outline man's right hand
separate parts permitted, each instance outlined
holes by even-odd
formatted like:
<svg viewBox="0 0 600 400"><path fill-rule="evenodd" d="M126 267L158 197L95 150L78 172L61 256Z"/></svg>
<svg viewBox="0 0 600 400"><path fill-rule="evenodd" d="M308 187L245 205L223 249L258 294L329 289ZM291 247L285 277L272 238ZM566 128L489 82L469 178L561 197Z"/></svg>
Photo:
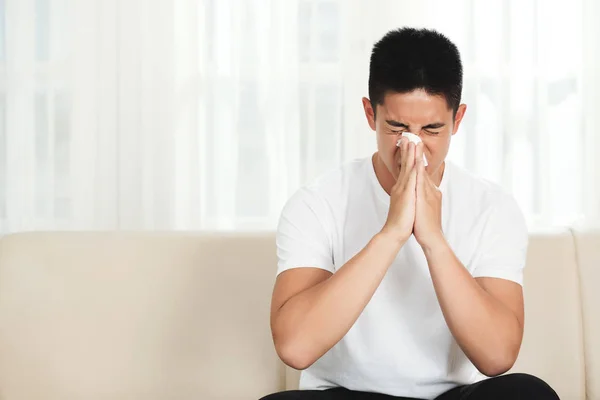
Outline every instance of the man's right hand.
<svg viewBox="0 0 600 400"><path fill-rule="evenodd" d="M423 157L423 143L416 145L405 138L402 138L396 160L399 170L397 181L391 190L390 197L390 203L387 220L381 232L403 243L407 241L413 231L415 218L416 198L417 163L414 161Z"/></svg>

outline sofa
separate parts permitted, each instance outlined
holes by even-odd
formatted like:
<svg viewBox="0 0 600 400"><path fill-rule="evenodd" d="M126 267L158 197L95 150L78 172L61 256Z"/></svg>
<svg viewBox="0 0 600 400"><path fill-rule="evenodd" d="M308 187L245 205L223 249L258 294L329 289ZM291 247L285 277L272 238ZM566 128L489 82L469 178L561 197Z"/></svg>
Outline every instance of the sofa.
<svg viewBox="0 0 600 400"><path fill-rule="evenodd" d="M0 400L136 399L255 400L269 393L297 387L299 373L281 363L274 350L269 327L269 307L276 269L274 233L184 233L56 232L52 233L23 233L4 236L0 240ZM524 340L518 361L512 370L535 374L550 383L564 400L600 400L600 283L600 230L577 228L531 233L525 277L526 322Z"/></svg>

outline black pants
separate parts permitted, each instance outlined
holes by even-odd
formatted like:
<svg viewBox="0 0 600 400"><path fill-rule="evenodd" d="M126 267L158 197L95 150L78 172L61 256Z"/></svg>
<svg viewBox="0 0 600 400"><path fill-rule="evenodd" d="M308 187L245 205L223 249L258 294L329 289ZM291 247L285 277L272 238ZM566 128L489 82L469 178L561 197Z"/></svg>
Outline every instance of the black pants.
<svg viewBox="0 0 600 400"><path fill-rule="evenodd" d="M530 375L517 373L490 378L470 385L457 387L437 397L436 400L559 400L558 395L549 385L540 379ZM262 398L261 400L410 400L405 398L373 393L352 391L342 388L335 388L322 391L289 391L273 394Z"/></svg>

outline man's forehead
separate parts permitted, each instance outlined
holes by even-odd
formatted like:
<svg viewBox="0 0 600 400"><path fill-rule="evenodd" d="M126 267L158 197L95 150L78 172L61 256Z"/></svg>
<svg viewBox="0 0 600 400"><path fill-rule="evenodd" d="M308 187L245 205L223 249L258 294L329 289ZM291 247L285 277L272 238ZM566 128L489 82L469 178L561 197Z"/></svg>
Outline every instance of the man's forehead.
<svg viewBox="0 0 600 400"><path fill-rule="evenodd" d="M445 120L452 115L452 111L447 107L446 99L441 96L427 94L421 91L416 91L408 93L391 93L386 95L383 104L378 106L381 115L387 120L392 120L408 124L410 122L414 123L438 121Z"/></svg>
<svg viewBox="0 0 600 400"><path fill-rule="evenodd" d="M395 109L386 108L381 114L386 121L394 121L408 125L417 124L427 124L444 121L451 115L451 111L443 112L427 107L429 108L421 108L417 110Z"/></svg>

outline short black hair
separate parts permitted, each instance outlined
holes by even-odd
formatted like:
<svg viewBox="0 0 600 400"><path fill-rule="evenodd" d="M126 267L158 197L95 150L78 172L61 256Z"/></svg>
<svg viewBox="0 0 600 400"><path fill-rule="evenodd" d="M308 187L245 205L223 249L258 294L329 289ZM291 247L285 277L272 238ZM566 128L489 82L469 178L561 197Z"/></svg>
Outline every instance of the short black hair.
<svg viewBox="0 0 600 400"><path fill-rule="evenodd" d="M455 44L442 34L437 31L426 29L402 28L389 32L374 45L370 59L369 82L369 96L374 112L377 104L383 104L385 95L390 92L403 93L408 93L414 90L421 89L431 95L442 95L455 115L460 104L463 79L463 69L459 51Z"/></svg>

